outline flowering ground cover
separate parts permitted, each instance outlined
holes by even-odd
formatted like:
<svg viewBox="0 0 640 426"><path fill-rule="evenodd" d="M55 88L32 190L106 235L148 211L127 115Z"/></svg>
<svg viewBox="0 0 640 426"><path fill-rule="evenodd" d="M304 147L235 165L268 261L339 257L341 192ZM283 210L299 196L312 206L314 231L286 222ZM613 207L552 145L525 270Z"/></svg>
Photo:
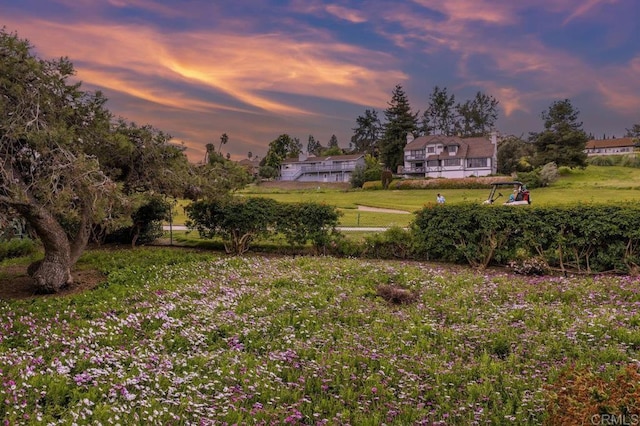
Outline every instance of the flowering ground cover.
<svg viewBox="0 0 640 426"><path fill-rule="evenodd" d="M6 424L202 424L340 424L363 425L396 424L553 424L555 412L574 415L575 424L593 424L594 415L633 415L633 402L622 408L607 399L607 382L620 388L620 373L636 365L640 343L640 279L632 277L523 277L500 271L484 271L411 262L368 261L325 257L225 257L217 254L157 249L141 249L133 251L91 251L82 260L107 273L107 281L93 290L67 296L0 301L0 416ZM578 377L597 378L598 392L586 391L583 401L568 401L565 391ZM378 295L379 286L404 288L418 295L409 304L393 304Z"/></svg>

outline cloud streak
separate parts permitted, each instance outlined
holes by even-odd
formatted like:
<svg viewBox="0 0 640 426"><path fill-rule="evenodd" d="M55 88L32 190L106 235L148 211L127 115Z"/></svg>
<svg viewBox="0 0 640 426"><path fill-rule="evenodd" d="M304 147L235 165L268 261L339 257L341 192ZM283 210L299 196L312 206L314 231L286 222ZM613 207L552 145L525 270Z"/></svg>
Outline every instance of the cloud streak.
<svg viewBox="0 0 640 426"><path fill-rule="evenodd" d="M374 0L301 1L239 0L230 4L192 0L178 4L152 0L94 2L87 0L39 1L25 0L19 4L0 5L0 13L20 36L31 40L42 57L69 56L85 86L102 89L115 106L136 121L148 120L184 141L197 158L205 145L225 131L235 143L226 146L236 159L248 151L265 154L267 144L283 132L299 137L304 143L310 133L326 144L331 134L337 134L341 145L346 148L358 115L370 108L384 110L396 84L404 85L415 110L424 110L432 86L448 87L460 101L480 90L499 99L502 112L498 129L507 133L527 133L539 122L539 112L559 98L588 99L590 104L577 106L602 121L590 123L596 134L629 127L636 122L640 99L640 44L636 30L624 29L635 24L629 0L449 0L401 0L393 4Z"/></svg>

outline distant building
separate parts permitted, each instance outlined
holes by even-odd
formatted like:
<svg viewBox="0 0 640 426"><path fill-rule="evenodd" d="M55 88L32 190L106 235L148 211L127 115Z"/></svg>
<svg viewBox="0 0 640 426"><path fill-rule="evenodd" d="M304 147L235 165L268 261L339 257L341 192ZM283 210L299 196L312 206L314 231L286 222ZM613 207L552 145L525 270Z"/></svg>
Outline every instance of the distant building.
<svg viewBox="0 0 640 426"><path fill-rule="evenodd" d="M453 178L458 178L496 174L497 170L497 137L494 132L490 137L461 138L456 136L432 135L422 136L408 142L404 149L404 166L401 174L407 177Z"/></svg>
<svg viewBox="0 0 640 426"><path fill-rule="evenodd" d="M338 155L315 157L308 157L302 154L296 159L287 159L282 162L280 169L280 180L285 181L314 182L349 182L354 171L359 166L365 167L365 154L342 155Z"/></svg>
<svg viewBox="0 0 640 426"><path fill-rule="evenodd" d="M630 137L626 137L624 138L598 140L591 140L587 142L585 151L588 156L611 155L620 155L633 153L637 148L638 142L633 140L635 139Z"/></svg>

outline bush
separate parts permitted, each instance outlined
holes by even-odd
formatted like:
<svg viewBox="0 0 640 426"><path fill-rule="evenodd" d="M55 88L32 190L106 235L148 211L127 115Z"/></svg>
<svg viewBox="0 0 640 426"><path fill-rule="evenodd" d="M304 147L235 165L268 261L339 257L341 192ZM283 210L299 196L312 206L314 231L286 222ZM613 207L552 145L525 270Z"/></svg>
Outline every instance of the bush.
<svg viewBox="0 0 640 426"><path fill-rule="evenodd" d="M317 253L324 252L338 223L340 214L334 206L310 202L303 203L279 204L278 206L276 230L283 234L291 246L300 246L305 244L310 241L313 245Z"/></svg>
<svg viewBox="0 0 640 426"><path fill-rule="evenodd" d="M26 238L21 239L12 239L4 241L0 241L0 260L11 258L21 257L25 256L29 256L35 253L37 249L37 244L33 240Z"/></svg>
<svg viewBox="0 0 640 426"><path fill-rule="evenodd" d="M361 188L364 184L366 180L365 177L365 170L364 166L357 166L351 175L350 182L352 188Z"/></svg>
<svg viewBox="0 0 640 426"><path fill-rule="evenodd" d="M316 252L325 251L332 237L336 233L335 228L338 224L339 212L334 206L316 203L280 203L272 199L259 197L235 198L227 200L203 201L192 203L187 209L188 220L186 225L198 231L202 238L222 237L227 253L242 254L248 250L251 242L258 237L272 237L279 233L283 235L291 246L301 246L310 241L314 246Z"/></svg>
<svg viewBox="0 0 640 426"><path fill-rule="evenodd" d="M409 257L411 253L412 236L410 232L400 227L392 227L381 233L369 235L365 237L363 256L373 258L388 259L399 258L404 259Z"/></svg>
<svg viewBox="0 0 640 426"><path fill-rule="evenodd" d="M640 204L621 205L610 205L513 208L509 206L448 205L427 206L417 213L411 227L415 244L415 254L426 259L464 263L483 268L492 263L507 265L511 262L525 273L541 273L544 264L563 270L589 273L611 271L625 273L637 270L640 264ZM529 259L522 254L535 253L539 261Z"/></svg>

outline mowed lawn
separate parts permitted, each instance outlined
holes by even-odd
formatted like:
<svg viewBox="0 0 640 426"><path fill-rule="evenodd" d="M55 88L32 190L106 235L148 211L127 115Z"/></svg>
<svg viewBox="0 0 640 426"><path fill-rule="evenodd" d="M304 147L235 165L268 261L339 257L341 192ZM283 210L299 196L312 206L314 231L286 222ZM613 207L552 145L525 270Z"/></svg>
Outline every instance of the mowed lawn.
<svg viewBox="0 0 640 426"><path fill-rule="evenodd" d="M152 425L285 424L296 425L485 425L591 424L605 413L638 413L637 366L640 344L640 283L637 277L521 277L504 270L481 271L427 263L314 257L228 257L212 252L148 248L132 250L92 250L82 257L79 268L98 268L106 274L105 283L81 294L0 301L0 417L5 424ZM382 297L384 288L399 289L411 295L404 304L391 303Z"/></svg>
<svg viewBox="0 0 640 426"><path fill-rule="evenodd" d="M251 186L237 194L241 196L252 196L269 197L281 202L296 202L307 201L324 203L336 206L342 214L340 222L341 226L407 226L414 217L412 213L429 204L435 204L437 193L443 193L448 203L481 203L488 198L490 188L469 190L463 189L443 190L439 189L417 190L334 190L325 188L289 191ZM573 170L562 168L562 174L558 180L548 187L531 190L532 206L538 206L583 203L587 204L592 203L602 204L632 201L640 201L640 169L615 166L590 166L583 170L579 169ZM398 210L410 213L406 215L358 210L358 206L364 206ZM186 219L183 207L187 202L183 200L175 210L174 224L183 224ZM497 202L506 201L509 194L505 194Z"/></svg>

